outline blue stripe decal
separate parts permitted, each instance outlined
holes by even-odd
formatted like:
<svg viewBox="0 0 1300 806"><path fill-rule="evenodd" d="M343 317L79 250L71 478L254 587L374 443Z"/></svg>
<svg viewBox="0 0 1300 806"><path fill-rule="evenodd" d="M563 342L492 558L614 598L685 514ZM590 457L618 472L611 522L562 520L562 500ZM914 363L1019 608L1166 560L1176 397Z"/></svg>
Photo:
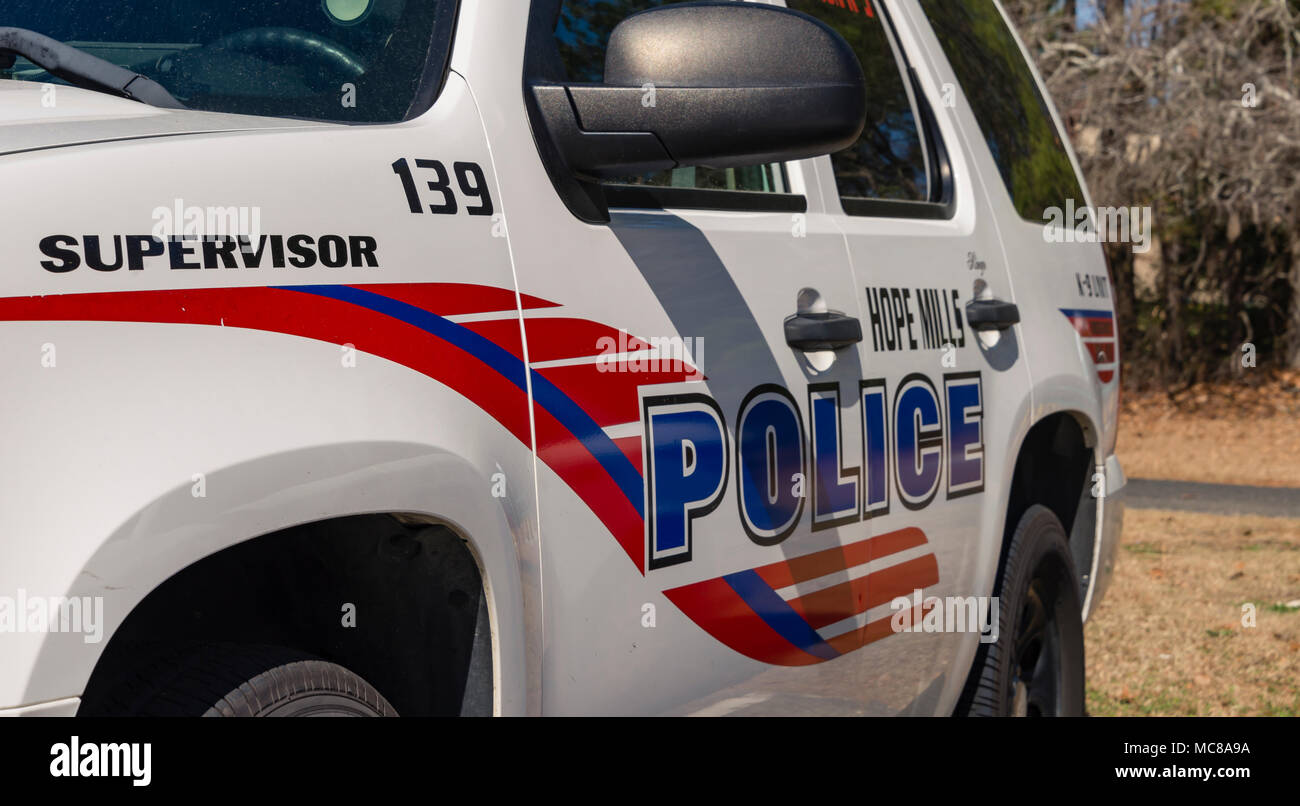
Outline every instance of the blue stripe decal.
<svg viewBox="0 0 1300 806"><path fill-rule="evenodd" d="M369 291L341 285L277 286L282 290L296 291L340 300L381 313L421 329L473 355L522 390L527 389L524 363L506 350L480 334L416 306ZM639 514L644 517L644 496L642 476L626 456L583 409L551 382L536 372L529 369L532 380L534 400L577 438L612 478Z"/></svg>
<svg viewBox="0 0 1300 806"><path fill-rule="evenodd" d="M837 658L841 654L824 641L810 625L753 570L746 570L722 577L743 600L774 630L792 644L814 656L827 660Z"/></svg>
<svg viewBox="0 0 1300 806"><path fill-rule="evenodd" d="M1058 309L1066 316L1072 318L1078 317L1087 318L1098 318L1113 319L1113 312L1105 310L1068 309Z"/></svg>

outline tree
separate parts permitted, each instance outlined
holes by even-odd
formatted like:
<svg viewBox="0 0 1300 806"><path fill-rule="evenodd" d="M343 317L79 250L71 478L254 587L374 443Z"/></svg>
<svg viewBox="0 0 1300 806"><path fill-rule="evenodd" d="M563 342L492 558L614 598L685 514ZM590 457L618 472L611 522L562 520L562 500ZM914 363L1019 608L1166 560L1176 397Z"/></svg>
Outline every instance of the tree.
<svg viewBox="0 0 1300 806"><path fill-rule="evenodd" d="M1276 362L1300 369L1300 93L1297 82L1300 6L1295 0L1142 0L1098 0L1094 25L1076 30L1071 14L1055 4L1033 0L1007 0L1005 5L1014 18L1070 128L1095 205L1151 206L1162 251L1153 288L1140 289L1131 251L1109 247L1131 357L1157 362L1167 382L1178 383L1237 367L1240 344L1249 338Z"/></svg>

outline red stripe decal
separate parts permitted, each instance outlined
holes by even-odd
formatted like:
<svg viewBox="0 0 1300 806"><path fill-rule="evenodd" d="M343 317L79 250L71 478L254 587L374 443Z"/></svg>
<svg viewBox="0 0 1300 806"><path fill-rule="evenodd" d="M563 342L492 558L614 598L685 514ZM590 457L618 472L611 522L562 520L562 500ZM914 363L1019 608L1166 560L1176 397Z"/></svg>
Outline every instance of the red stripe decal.
<svg viewBox="0 0 1300 806"><path fill-rule="evenodd" d="M408 283L404 284L375 284L356 287L407 303L441 316L449 316L500 311L512 315L516 314L516 303L515 292L511 289L471 284L451 283ZM521 295L524 309L558 307L558 304L531 295Z"/></svg>
<svg viewBox="0 0 1300 806"><path fill-rule="evenodd" d="M796 647L771 628L735 591L725 580L719 578L664 591L665 595L699 626L715 638L737 652L764 663L789 666L809 665L822 662L821 658L812 655Z"/></svg>
<svg viewBox="0 0 1300 806"><path fill-rule="evenodd" d="M1088 351L1094 363L1102 364L1114 362L1114 341L1106 341L1104 342L1085 342L1085 347Z"/></svg>
<svg viewBox="0 0 1300 806"><path fill-rule="evenodd" d="M754 570L775 590L824 576L926 543L927 539L922 531L914 526L902 529L845 545L775 563Z"/></svg>
<svg viewBox="0 0 1300 806"><path fill-rule="evenodd" d="M638 388L643 385L673 383L700 379L688 369L665 371L629 371L621 362L603 367L592 364L544 368L537 371L564 391L602 427L640 420Z"/></svg>
<svg viewBox="0 0 1300 806"><path fill-rule="evenodd" d="M895 613L865 624L860 628L827 640L829 645L842 654L848 653L868 644L882 639L894 634L892 623ZM924 609L920 606L915 606L912 610L912 623L916 625L922 616Z"/></svg>
<svg viewBox="0 0 1300 806"><path fill-rule="evenodd" d="M539 458L569 485L606 527L639 570L644 575L644 521L611 477L576 438L540 406L535 406L535 414Z"/></svg>
<svg viewBox="0 0 1300 806"><path fill-rule="evenodd" d="M890 602L896 597L910 595L917 589L923 589L938 582L938 566L934 554L929 554L883 569L861 577L790 600L789 603L815 630Z"/></svg>
<svg viewBox="0 0 1300 806"><path fill-rule="evenodd" d="M643 462L642 436L633 436L614 439L612 440L643 476L644 475Z"/></svg>

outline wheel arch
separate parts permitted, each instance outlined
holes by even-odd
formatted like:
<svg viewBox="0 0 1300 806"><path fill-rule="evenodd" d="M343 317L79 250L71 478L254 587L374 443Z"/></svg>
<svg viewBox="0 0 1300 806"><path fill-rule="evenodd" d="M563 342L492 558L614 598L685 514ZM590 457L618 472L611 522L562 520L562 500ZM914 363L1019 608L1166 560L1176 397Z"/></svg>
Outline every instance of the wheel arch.
<svg viewBox="0 0 1300 806"><path fill-rule="evenodd" d="M174 583L224 566L227 551L279 557L291 544L302 548L302 535L334 534L336 540L368 538L377 543L376 524L392 524L392 534L416 534L422 549L435 540L460 543L465 554L453 564L457 573L473 572L487 619L490 656L487 667L490 711L497 713L524 713L529 670L524 658L524 588L518 544L531 530L524 504L490 496L491 481L464 457L416 443L378 442L320 446L268 455L205 474L206 496L196 497L191 483L164 492L84 549L81 542L62 559L68 598L90 597L102 601L102 640L88 643L83 636L52 632L41 635L26 676L22 702L51 700L83 692L109 652L119 630L141 614L153 619L159 599L175 602ZM319 617L341 624L340 606ZM259 594L276 603L274 591ZM374 571L362 565L361 577Z"/></svg>
<svg viewBox="0 0 1300 806"><path fill-rule="evenodd" d="M1035 504L1043 505L1054 513L1066 531L1073 559L1080 576L1081 591L1086 593L1092 568L1097 518L1092 488L1099 444L1099 431L1087 414L1078 410L1062 409L1041 417L1027 430L1018 447L1009 493L997 574L1002 575L1011 536L1024 513Z"/></svg>

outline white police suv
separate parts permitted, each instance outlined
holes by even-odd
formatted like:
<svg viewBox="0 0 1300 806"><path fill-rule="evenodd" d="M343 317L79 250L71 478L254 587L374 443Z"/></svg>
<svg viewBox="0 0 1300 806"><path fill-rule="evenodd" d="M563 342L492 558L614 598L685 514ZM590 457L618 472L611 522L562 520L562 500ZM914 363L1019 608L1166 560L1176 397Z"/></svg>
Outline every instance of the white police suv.
<svg viewBox="0 0 1300 806"><path fill-rule="evenodd" d="M1051 211L1089 206L1059 119L1002 10L991 0L806 0L682 3L647 0L106 0L0 0L0 374L0 712L11 714L1080 714L1084 708L1083 621L1105 592L1122 517L1123 475L1115 458L1118 348L1104 255L1097 243L1055 237Z"/></svg>

